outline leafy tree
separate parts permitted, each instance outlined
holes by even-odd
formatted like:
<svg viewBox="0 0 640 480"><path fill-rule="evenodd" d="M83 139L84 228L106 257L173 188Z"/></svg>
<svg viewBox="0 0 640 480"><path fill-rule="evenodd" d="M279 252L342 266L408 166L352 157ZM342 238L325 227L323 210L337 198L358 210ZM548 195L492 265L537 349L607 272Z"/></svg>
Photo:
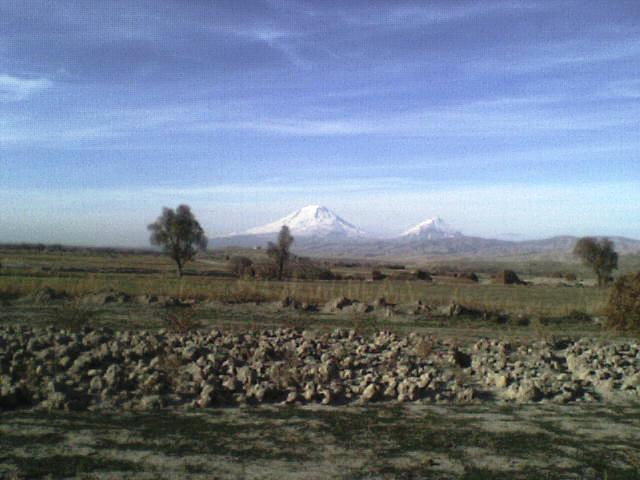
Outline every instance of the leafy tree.
<svg viewBox="0 0 640 480"><path fill-rule="evenodd" d="M176 262L178 278L182 276L183 266L194 258L198 250L205 250L208 240L201 226L195 218L188 205L179 205L176 210L165 207L161 216L153 223L147 226L151 233L150 240L151 244L161 246L164 252Z"/></svg>
<svg viewBox="0 0 640 480"><path fill-rule="evenodd" d="M285 224L281 229L279 233L277 243L269 242L267 250L267 255L274 260L277 266L277 276L278 280L282 280L286 264L291 256L290 252L290 248L294 240L289 229Z"/></svg>
<svg viewBox="0 0 640 480"><path fill-rule="evenodd" d="M597 277L598 282L598 286L606 286L610 279L612 271L618 268L618 255L614 250L614 246L612 241L606 238L600 240L589 237L583 237L575 245L573 253L581 259L583 263L593 269Z"/></svg>

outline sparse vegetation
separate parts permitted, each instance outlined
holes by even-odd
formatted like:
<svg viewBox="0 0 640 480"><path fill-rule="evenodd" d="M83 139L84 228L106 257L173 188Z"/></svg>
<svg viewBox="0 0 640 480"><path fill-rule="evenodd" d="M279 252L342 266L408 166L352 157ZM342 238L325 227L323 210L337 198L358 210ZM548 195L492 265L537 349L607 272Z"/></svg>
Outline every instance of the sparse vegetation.
<svg viewBox="0 0 640 480"><path fill-rule="evenodd" d="M515 271L511 270L504 270L494 277L494 282L499 284L510 285L519 285L524 283L519 277Z"/></svg>
<svg viewBox="0 0 640 480"><path fill-rule="evenodd" d="M371 275L371 280L374 281L380 281L385 279L387 277L383 273L378 270L372 270Z"/></svg>
<svg viewBox="0 0 640 480"><path fill-rule="evenodd" d="M169 330L181 334L185 334L202 327L202 322L196 318L196 309L190 305L186 305L184 306L176 306L165 309L163 313L163 322Z"/></svg>
<svg viewBox="0 0 640 480"><path fill-rule="evenodd" d="M607 324L610 328L624 332L640 333L640 272L633 275L626 275L617 279L612 289L609 299L607 311Z"/></svg>
<svg viewBox="0 0 640 480"><path fill-rule="evenodd" d="M60 328L74 332L77 332L91 325L91 321L94 316L94 312L87 308L81 305L77 302L72 302L56 307L53 311L53 324Z"/></svg>
<svg viewBox="0 0 640 480"><path fill-rule="evenodd" d="M235 256L230 259L230 263L232 271L240 278L251 277L255 277L255 271L253 267L253 261L249 258L245 256Z"/></svg>

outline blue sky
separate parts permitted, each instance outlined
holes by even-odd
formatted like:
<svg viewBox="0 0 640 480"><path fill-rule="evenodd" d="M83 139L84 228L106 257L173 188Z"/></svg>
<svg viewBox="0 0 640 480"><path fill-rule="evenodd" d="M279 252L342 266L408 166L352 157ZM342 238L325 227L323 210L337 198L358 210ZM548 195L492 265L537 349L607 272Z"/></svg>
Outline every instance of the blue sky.
<svg viewBox="0 0 640 480"><path fill-rule="evenodd" d="M464 233L494 237L533 238L562 234L602 234L640 237L640 3L636 1L352 1L73 1L3 0L0 9L0 241L32 241L95 244L146 245L147 227L165 205L190 204L210 236L241 230L276 219L306 204L323 204L364 229L383 235L395 234L428 217L439 215Z"/></svg>

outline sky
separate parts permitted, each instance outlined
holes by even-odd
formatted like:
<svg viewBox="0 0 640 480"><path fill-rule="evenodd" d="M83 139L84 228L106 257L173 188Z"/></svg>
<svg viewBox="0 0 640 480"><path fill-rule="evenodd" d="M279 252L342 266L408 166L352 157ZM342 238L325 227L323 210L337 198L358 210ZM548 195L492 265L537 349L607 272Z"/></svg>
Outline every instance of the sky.
<svg viewBox="0 0 640 480"><path fill-rule="evenodd" d="M640 3L636 0L418 1L338 0L194 0L84 1L4 0L0 2L0 209L0 241L135 246L149 245L146 227L161 213L162 207L188 203L211 238L272 221L308 204L323 204L349 221L374 234L392 236L427 218L439 216L464 234L513 239L541 238L560 234L640 236Z"/></svg>

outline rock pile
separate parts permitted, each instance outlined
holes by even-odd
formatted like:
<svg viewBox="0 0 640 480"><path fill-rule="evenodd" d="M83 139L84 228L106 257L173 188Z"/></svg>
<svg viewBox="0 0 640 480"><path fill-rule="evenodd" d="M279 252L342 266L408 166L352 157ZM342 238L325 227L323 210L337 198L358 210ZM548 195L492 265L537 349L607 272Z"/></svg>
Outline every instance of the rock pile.
<svg viewBox="0 0 640 480"><path fill-rule="evenodd" d="M353 402L400 401L465 402L487 400L522 402L550 401L562 402L640 399L640 345L636 343L611 344L589 340L551 344L542 342L518 345L503 341L483 339L466 349L446 340L437 340L412 334L401 337L383 330L371 336L358 335L354 330L337 329L329 334L283 328L239 333L216 330L180 334L163 331L117 331L86 328L78 333L52 328L0 327L0 409L27 407L54 409L114 408L123 409L149 409L165 407L205 407L270 402L340 404Z"/></svg>

